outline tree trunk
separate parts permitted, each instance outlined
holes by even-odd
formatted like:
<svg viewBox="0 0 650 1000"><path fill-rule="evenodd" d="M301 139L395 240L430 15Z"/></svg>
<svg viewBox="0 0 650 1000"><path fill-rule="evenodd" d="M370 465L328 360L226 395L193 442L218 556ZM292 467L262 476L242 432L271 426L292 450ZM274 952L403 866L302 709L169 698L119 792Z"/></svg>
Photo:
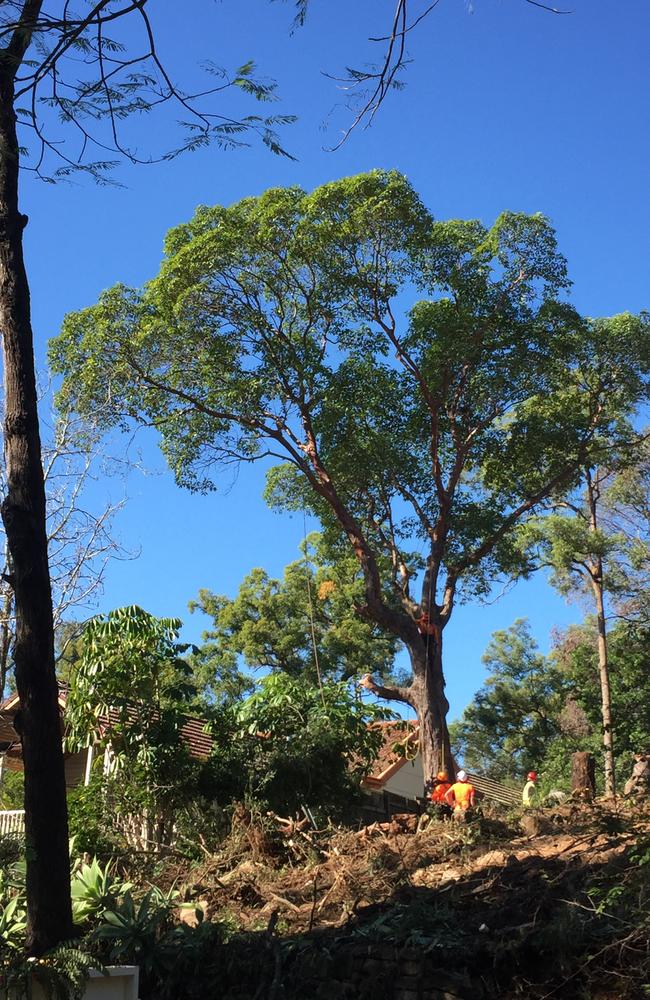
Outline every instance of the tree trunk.
<svg viewBox="0 0 650 1000"><path fill-rule="evenodd" d="M602 572L600 579L593 582L597 612L598 648L599 673L601 696L602 735L604 760L605 796L614 798L616 791L611 699L606 624L602 586Z"/></svg>
<svg viewBox="0 0 650 1000"><path fill-rule="evenodd" d="M579 751L572 754L572 776L571 783L572 793L588 801L592 801L595 796L595 762L592 754L584 751Z"/></svg>
<svg viewBox="0 0 650 1000"><path fill-rule="evenodd" d="M12 74L15 68L3 62L0 66L0 326L3 338L5 393L4 439L7 492L2 504L2 515L11 556L16 622L14 657L16 682L21 704L20 721L25 777L25 814L27 857L28 949L35 956L72 935L66 796L57 686L55 674L51 592L47 553L45 492L41 459L28 282L23 259L22 234L27 220L18 210L19 159Z"/></svg>
<svg viewBox="0 0 650 1000"><path fill-rule="evenodd" d="M0 613L0 699L4 699L9 667L11 641L12 635L11 622L13 611L14 596L12 587L7 585L2 598L2 609Z"/></svg>
<svg viewBox="0 0 650 1000"><path fill-rule="evenodd" d="M611 697L608 656L607 634L604 601L603 572L603 558L599 555L590 561L589 570L592 589L594 596L597 615L599 673L601 696L602 735L604 762L605 797L614 797L616 792ZM597 506L599 495L597 477L595 482L589 469L586 469L587 492L590 514L590 530L595 533L598 529Z"/></svg>
<svg viewBox="0 0 650 1000"><path fill-rule="evenodd" d="M442 662L442 631L438 630L436 635L422 636L421 641L417 648L409 650L413 666L414 680L410 690L413 706L417 714L420 727L420 748L426 788L429 792L436 774L440 769L446 770L453 779L455 768L451 752L450 741L446 718L449 707L444 691L445 685Z"/></svg>

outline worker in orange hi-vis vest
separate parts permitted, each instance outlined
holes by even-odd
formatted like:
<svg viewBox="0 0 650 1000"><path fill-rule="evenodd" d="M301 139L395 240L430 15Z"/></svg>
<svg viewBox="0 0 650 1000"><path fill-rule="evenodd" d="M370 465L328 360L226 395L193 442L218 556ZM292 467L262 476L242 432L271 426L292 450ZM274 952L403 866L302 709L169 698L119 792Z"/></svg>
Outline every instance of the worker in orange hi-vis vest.
<svg viewBox="0 0 650 1000"><path fill-rule="evenodd" d="M456 782L450 786L445 795L445 801L453 810L454 819L458 821L464 821L468 812L474 805L476 791L473 785L469 783L465 770L460 770L457 775Z"/></svg>
<svg viewBox="0 0 650 1000"><path fill-rule="evenodd" d="M429 815L439 819L448 819L451 815L452 811L445 801L445 796L451 785L447 771L442 770L437 773L430 795L430 800L431 804L428 809Z"/></svg>
<svg viewBox="0 0 650 1000"><path fill-rule="evenodd" d="M451 785L447 771L442 770L437 773L435 783L430 795L430 800L435 803L444 804L445 802L445 796Z"/></svg>

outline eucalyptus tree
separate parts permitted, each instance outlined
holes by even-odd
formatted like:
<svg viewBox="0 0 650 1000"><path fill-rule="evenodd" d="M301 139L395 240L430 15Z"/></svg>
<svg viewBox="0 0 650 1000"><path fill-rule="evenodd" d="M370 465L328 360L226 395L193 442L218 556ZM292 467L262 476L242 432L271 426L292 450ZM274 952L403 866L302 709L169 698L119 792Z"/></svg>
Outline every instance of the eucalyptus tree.
<svg viewBox="0 0 650 1000"><path fill-rule="evenodd" d="M646 437L633 423L648 395L650 368L650 340L645 322L639 325L623 317L594 323L593 352L583 373L583 390L587 398L593 393L593 405L600 405L608 416L604 433L597 433L590 461L584 465L574 491L558 499L552 514L532 520L521 532L522 541L535 565L549 567L551 583L567 597L586 596L591 600L597 623L598 673L601 697L602 741L606 796L615 795L614 726L608 648L608 617L612 604L644 589L643 575L650 563L650 518L648 510ZM606 397L600 400L600 381L605 374L612 387Z"/></svg>
<svg viewBox="0 0 650 1000"><path fill-rule="evenodd" d="M320 517L330 544L346 544L357 560L365 584L355 611L401 641L408 650L414 678L409 685L364 683L381 696L410 704L418 713L425 772L451 765L442 654L443 634L457 602L487 594L498 577L520 570L522 558L512 531L576 478L607 415L581 394L580 367L590 355L593 331L563 299L569 279L550 224L541 216L504 212L489 229L476 220L435 222L403 175L376 171L324 185L309 194L297 188L271 190L228 207L200 207L191 221L169 232L159 275L141 290L114 286L94 306L68 316L50 355L55 369L64 376L60 405L99 415L105 426L154 425L177 483L196 491L209 491L223 462L280 459L269 473L267 496L274 505L310 510ZM606 371L601 374L601 397L611 390Z"/></svg>

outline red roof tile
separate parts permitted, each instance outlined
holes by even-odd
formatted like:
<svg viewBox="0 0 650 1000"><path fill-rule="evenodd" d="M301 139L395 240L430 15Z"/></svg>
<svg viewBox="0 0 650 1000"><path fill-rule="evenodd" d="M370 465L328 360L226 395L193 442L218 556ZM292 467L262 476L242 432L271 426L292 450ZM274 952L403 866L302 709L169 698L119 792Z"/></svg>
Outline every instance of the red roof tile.
<svg viewBox="0 0 650 1000"><path fill-rule="evenodd" d="M206 732L207 721L199 718L186 717L180 730L182 739L188 749L191 756L201 760L208 757L212 751L213 745L213 740L210 734ZM19 707L19 701L18 696L14 694L5 700L0 707L0 725L3 731L6 730L7 741L12 738L10 734L14 732L11 722ZM117 710L111 709L106 720L107 728L118 720L119 716ZM65 711L66 696L67 692L61 688L59 695L59 701L62 711ZM21 756L21 751L19 746L11 750L12 756ZM137 716L137 710L134 706L129 712L135 719Z"/></svg>

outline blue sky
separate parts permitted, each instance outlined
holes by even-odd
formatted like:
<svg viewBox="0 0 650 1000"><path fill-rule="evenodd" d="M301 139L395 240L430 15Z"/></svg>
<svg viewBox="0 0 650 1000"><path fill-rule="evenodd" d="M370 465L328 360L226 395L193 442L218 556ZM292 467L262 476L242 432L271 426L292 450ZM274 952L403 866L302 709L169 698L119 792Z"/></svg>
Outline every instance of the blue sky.
<svg viewBox="0 0 650 1000"><path fill-rule="evenodd" d="M291 36L292 5L261 0L188 1L156 5L160 53L179 81L199 81L201 59L232 68L254 57L261 74L276 78L281 101L270 110L298 115L298 122L282 134L296 162L274 156L260 146L228 153L212 148L167 163L119 170L122 189L98 188L89 182L49 186L24 174L21 209L30 216L26 244L39 368L45 367L45 347L67 311L93 303L101 290L118 281L136 285L156 274L166 230L190 217L198 203L228 203L278 184L311 188L328 180L377 167L396 168L406 174L436 217L478 217L488 223L502 210L542 211L553 220L574 281L573 300L581 311L596 316L650 305L650 201L648 195L650 64L647 59L650 9L644 0L571 0L571 15L556 17L520 0L443 0L410 41L406 89L390 96L371 129L355 132L339 152L328 152L351 117L336 83L324 76L378 57L367 35L384 33L394 6L391 0L313 0L307 25ZM196 639L207 622L189 616L185 607L201 586L233 595L242 577L255 565L277 574L296 556L303 520L270 513L261 501L262 471L244 468L235 481L228 475L219 493L202 498L177 490L150 437L140 443L151 475L132 474L126 487L130 499L115 528L125 546L142 550L138 559L111 565L100 610L136 602L155 613L185 617L187 638ZM541 578L515 587L495 604L458 608L445 635L447 687L452 716L457 715L483 680L482 653L492 631L528 616L542 649L548 646L550 629L581 617L581 610L558 599ZM143 152L164 149L171 119L131 122L127 136ZM223 112L257 110L241 99L223 95ZM122 493L121 483L97 483L93 500Z"/></svg>

